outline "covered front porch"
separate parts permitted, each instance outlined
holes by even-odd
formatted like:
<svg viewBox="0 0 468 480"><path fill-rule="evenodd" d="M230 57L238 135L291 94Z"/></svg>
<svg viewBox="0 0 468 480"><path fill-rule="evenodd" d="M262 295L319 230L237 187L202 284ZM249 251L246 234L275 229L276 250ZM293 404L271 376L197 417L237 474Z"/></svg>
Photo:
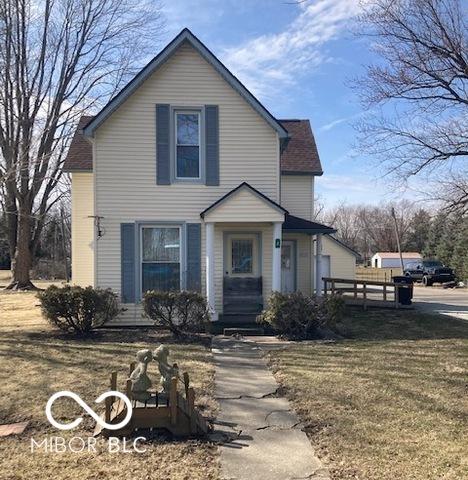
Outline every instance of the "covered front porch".
<svg viewBox="0 0 468 480"><path fill-rule="evenodd" d="M204 222L204 286L213 321L221 319L227 323L251 323L263 308L272 291L290 291L301 290L308 295L316 285L316 293L320 295L322 290L321 282L313 279L313 271L321 280L321 234L334 232L331 228L289 215L285 209L247 184L242 184L206 209L201 215ZM314 256L314 239L316 245L315 268L312 264Z"/></svg>

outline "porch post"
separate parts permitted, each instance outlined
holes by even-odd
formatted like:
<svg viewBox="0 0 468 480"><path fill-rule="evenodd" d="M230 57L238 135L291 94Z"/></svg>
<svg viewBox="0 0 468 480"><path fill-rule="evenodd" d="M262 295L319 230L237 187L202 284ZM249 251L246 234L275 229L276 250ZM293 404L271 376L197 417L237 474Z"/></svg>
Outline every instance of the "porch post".
<svg viewBox="0 0 468 480"><path fill-rule="evenodd" d="M272 291L281 291L281 251L282 229L282 222L274 222L273 227L273 240L272 263Z"/></svg>
<svg viewBox="0 0 468 480"><path fill-rule="evenodd" d="M214 223L209 222L205 224L206 242L206 286L206 294L208 306L213 320L218 320L217 314L215 310L215 291L214 274L215 268L214 261Z"/></svg>
<svg viewBox="0 0 468 480"><path fill-rule="evenodd" d="M318 297L322 296L323 281L322 278L322 234L316 234L316 266L315 270L316 270L315 292Z"/></svg>

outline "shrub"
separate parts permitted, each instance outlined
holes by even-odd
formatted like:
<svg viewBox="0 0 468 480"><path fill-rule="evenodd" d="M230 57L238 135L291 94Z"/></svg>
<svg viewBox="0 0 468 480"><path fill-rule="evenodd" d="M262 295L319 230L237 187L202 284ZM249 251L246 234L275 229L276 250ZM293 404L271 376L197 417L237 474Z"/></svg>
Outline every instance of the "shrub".
<svg viewBox="0 0 468 480"><path fill-rule="evenodd" d="M339 294L330 294L323 298L323 305L325 310L326 316L326 326L333 330L335 330L338 322L339 324L343 319L345 311L345 302L343 297Z"/></svg>
<svg viewBox="0 0 468 480"><path fill-rule="evenodd" d="M48 321L63 331L83 335L87 335L95 328L103 325L117 316L122 310L119 306L117 296L109 289L95 289L91 287L67 286L61 287L51 286L44 291L39 293L38 297L41 303L41 309L43 314Z"/></svg>
<svg viewBox="0 0 468 480"><path fill-rule="evenodd" d="M181 336L186 333L202 331L204 327L209 321L209 313L206 300L202 295L196 292L184 291L177 292L175 291L168 292L160 291L149 291L144 294L144 298L143 302L145 315L154 321L156 325L160 325L166 327L176 336Z"/></svg>
<svg viewBox="0 0 468 480"><path fill-rule="evenodd" d="M257 322L271 327L275 333L290 339L303 339L318 338L322 336L322 330L325 328L332 328L343 312L344 304L342 298L334 295L329 297L322 298L316 297L308 297L299 292L287 294L274 292L269 299L267 308L257 317Z"/></svg>

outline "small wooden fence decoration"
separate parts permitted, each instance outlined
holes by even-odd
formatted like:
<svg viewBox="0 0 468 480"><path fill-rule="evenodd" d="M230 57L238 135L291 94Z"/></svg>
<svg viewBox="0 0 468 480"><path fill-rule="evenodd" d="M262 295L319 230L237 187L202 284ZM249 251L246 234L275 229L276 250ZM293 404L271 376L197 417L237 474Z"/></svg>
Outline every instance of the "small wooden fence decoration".
<svg viewBox="0 0 468 480"><path fill-rule="evenodd" d="M346 304L351 305L357 305L362 306L365 311L368 306L397 308L402 308L399 299L399 288L412 288L412 285L401 284L397 284L393 282L367 281L346 279L323 277L324 287L324 293L325 297L329 293L342 293Z"/></svg>
<svg viewBox="0 0 468 480"><path fill-rule="evenodd" d="M126 426L118 430L108 430L97 424L94 432L94 436L101 434L105 436L127 436L139 429L166 429L175 436L205 435L209 430L209 426L206 420L195 407L195 391L190 385L189 374L185 372L182 377L172 377L169 396L162 392L153 391L150 398L144 402L138 401L132 398L131 387L131 381L127 378L125 395L130 399L133 409L131 420ZM106 423L115 424L120 422L125 418L127 411L126 405L120 398L108 397L105 404L105 412L102 416ZM117 372L112 372L110 378L110 390L117 391ZM135 363L130 363L129 374L135 369ZM180 382L184 387L181 393L178 388Z"/></svg>

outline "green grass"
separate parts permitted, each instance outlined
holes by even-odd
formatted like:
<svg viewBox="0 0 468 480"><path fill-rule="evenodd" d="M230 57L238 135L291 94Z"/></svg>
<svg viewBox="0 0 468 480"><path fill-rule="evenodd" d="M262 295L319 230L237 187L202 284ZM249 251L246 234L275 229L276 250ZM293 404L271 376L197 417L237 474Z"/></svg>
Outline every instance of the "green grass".
<svg viewBox="0 0 468 480"><path fill-rule="evenodd" d="M468 322L444 316L423 314L412 311L372 310L366 313L354 310L348 314L342 327L350 338L337 343L304 342L270 354L278 379L284 386L296 409L304 421L309 435L319 454L329 466L334 479L392 480L397 479L427 480L431 479L458 480L468 477L467 449L468 393L467 387L468 359Z"/></svg>

